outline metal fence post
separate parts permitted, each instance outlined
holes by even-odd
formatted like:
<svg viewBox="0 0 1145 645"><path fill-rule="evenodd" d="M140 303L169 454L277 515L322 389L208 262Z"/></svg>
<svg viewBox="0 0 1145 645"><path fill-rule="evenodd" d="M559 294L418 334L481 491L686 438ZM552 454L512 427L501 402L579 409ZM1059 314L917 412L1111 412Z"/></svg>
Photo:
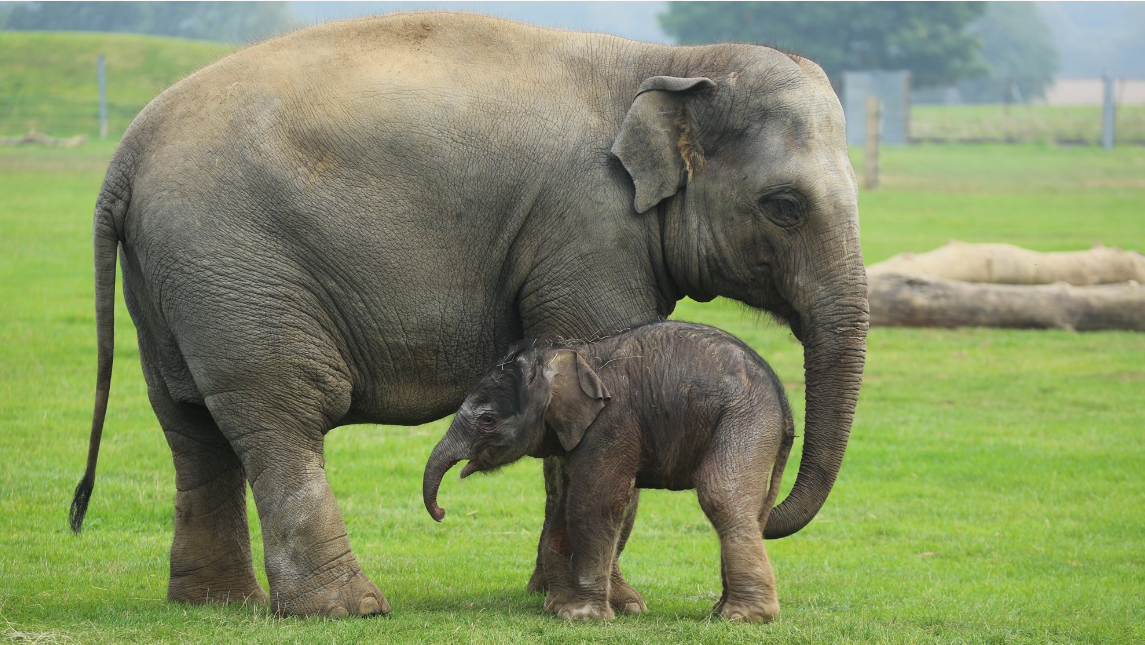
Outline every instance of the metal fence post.
<svg viewBox="0 0 1145 645"><path fill-rule="evenodd" d="M864 184L867 189L874 190L878 189L879 183L879 152L881 113L881 101L875 97L867 97L866 102L865 141L865 161Z"/></svg>
<svg viewBox="0 0 1145 645"><path fill-rule="evenodd" d="M1114 146L1115 125L1114 124L1115 117L1114 104L1114 80L1108 73L1103 76L1104 87L1103 110L1103 129L1102 144L1104 149L1108 150L1112 150Z"/></svg>
<svg viewBox="0 0 1145 645"><path fill-rule="evenodd" d="M99 113L100 135L100 139L106 139L108 134L108 116L106 86L105 56L102 53L98 58L98 80L99 102Z"/></svg>

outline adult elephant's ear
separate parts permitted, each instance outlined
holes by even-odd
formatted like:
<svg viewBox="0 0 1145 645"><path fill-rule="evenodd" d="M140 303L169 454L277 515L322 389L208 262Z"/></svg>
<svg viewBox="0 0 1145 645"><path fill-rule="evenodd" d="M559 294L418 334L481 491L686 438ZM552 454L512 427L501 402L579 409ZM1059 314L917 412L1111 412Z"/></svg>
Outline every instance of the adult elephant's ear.
<svg viewBox="0 0 1145 645"><path fill-rule="evenodd" d="M691 139L691 128L683 108L686 96L696 91L715 87L715 83L707 78L684 78L657 76L646 79L639 88L622 124L611 151L622 163L634 180L636 191L634 204L637 212L643 213L664 199L676 193L703 160L702 151L697 143Z"/></svg>

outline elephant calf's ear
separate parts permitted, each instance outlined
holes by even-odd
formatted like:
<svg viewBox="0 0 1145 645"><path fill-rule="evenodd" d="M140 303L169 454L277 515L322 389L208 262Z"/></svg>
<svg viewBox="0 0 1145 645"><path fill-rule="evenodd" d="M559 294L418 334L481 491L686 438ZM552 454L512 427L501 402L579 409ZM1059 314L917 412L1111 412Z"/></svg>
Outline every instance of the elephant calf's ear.
<svg viewBox="0 0 1145 645"><path fill-rule="evenodd" d="M545 411L545 422L553 429L565 450L571 450L577 446L588 428L611 398L600 378L578 353L563 349L556 354L545 368L545 377L551 380L551 391Z"/></svg>
<svg viewBox="0 0 1145 645"><path fill-rule="evenodd" d="M693 171L693 160L702 160L702 154L695 142L690 141L690 131L683 108L683 101L686 95L695 91L715 87L715 83L707 78L681 78L658 76L649 78L641 85L633 102L625 117L612 150L633 178L636 190L634 205L637 212L643 213L664 199L676 193Z"/></svg>

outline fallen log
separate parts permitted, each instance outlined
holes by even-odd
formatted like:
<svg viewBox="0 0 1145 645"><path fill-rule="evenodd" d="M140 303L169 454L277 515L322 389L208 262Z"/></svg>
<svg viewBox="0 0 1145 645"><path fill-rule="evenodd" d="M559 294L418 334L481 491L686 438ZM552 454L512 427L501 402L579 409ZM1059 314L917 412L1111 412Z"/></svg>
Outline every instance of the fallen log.
<svg viewBox="0 0 1145 645"><path fill-rule="evenodd" d="M885 274L922 274L936 277L970 282L1024 285L1063 283L1074 285L1091 285L1134 281L1145 284L1145 256L1136 252L1096 245L1091 250L1075 252L1041 253L1006 244L972 244L956 241L951 241L938 249L921 254L903 253L867 268L868 276L873 277Z"/></svg>
<svg viewBox="0 0 1145 645"><path fill-rule="evenodd" d="M0 145L17 145L38 144L50 147L57 147L68 148L77 147L83 144L88 140L85 134L67 138L57 138L31 131L25 135L18 137L0 137Z"/></svg>
<svg viewBox="0 0 1145 645"><path fill-rule="evenodd" d="M1074 286L1063 283L1033 286L987 284L946 279L927 275L878 272L869 278L869 302L872 325L923 327L958 327L975 326L1017 328L1049 328L1081 331L1102 330L1126 330L1145 331L1145 288L1136 282L1088 286Z"/></svg>

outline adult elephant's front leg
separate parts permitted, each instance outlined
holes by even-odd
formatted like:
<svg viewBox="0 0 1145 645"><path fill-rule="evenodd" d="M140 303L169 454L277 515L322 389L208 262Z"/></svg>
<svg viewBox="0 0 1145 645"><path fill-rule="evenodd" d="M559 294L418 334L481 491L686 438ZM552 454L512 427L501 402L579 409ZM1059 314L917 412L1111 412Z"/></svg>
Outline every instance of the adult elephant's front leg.
<svg viewBox="0 0 1145 645"><path fill-rule="evenodd" d="M543 471L546 499L544 513L544 521L537 549L537 556L534 570L527 584L527 592L532 593L545 593L549 587L544 565L549 533L559 505L560 492L562 488L560 464L557 458L550 457L543 459Z"/></svg>
<svg viewBox="0 0 1145 645"><path fill-rule="evenodd" d="M252 487L262 527L266 570L270 585L270 602L278 614L321 615L332 617L385 614L391 610L380 589L365 576L351 550L345 526L324 471L322 432L320 428L306 427L306 414L275 413L278 406L260 406L236 393L207 398L213 414L227 433L241 460ZM291 401L293 397L275 397L276 402Z"/></svg>

